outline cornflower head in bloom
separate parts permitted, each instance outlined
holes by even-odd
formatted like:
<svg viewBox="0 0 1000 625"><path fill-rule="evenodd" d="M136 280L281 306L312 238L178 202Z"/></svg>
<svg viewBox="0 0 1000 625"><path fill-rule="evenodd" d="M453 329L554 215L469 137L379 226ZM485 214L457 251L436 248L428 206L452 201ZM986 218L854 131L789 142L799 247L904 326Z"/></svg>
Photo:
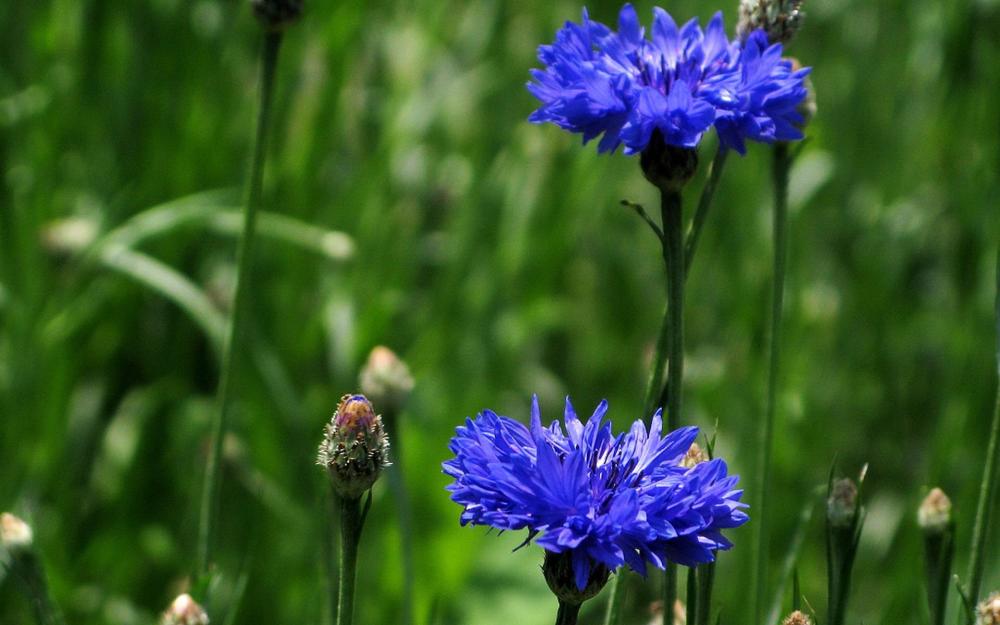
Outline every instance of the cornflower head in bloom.
<svg viewBox="0 0 1000 625"><path fill-rule="evenodd" d="M662 141L668 146L694 149L707 129L716 126L723 146L745 153L745 140L769 142L801 139L801 117L795 108L807 95L803 83L810 69L793 70L791 62L782 58L781 43L770 44L763 30L754 31L745 40L726 38L721 12L715 15L703 31L696 18L679 27L664 9L655 8L651 38L647 38L633 7L628 3L620 10L617 31L590 19L585 9L580 23L567 22L551 45L540 45L537 58L547 67L533 70L528 89L542 104L528 119L535 123L551 122L568 131L582 134L585 143L601 135L598 152L615 151L622 143L626 154L640 153Z"/></svg>
<svg viewBox="0 0 1000 625"><path fill-rule="evenodd" d="M648 562L661 569L670 561L689 566L714 560L715 551L732 547L721 531L747 522L737 476L728 476L725 462L721 458L684 467L683 460L699 431L689 426L661 436L662 422L659 410L653 417L649 429L638 419L626 433L615 435L605 418L607 403L602 401L585 424L580 421L567 397L563 425L557 421L543 428L537 398L533 399L529 427L488 410L459 428L449 447L456 457L444 463L444 472L455 480L448 488L453 501L462 505L461 524L486 525L501 530L529 530L527 541L533 540L546 550L546 576L551 588L559 594L550 575L552 568L567 568L576 591L587 592L577 603L597 592L609 573L624 564L644 575Z"/></svg>

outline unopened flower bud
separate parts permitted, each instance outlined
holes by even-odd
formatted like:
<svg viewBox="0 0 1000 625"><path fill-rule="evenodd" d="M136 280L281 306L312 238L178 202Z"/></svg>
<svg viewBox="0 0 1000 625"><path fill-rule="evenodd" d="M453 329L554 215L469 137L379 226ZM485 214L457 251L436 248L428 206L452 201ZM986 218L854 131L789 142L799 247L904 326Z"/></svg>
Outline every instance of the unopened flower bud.
<svg viewBox="0 0 1000 625"><path fill-rule="evenodd" d="M951 516L952 504L948 496L939 488L932 488L919 507L917 517L919 526L927 533L942 533L951 525Z"/></svg>
<svg viewBox="0 0 1000 625"><path fill-rule="evenodd" d="M263 26L268 30L279 31L298 20L303 10L303 0L251 0L254 13Z"/></svg>
<svg viewBox="0 0 1000 625"><path fill-rule="evenodd" d="M858 492L854 481L848 478L834 480L827 503L827 516L832 528L847 528L853 526L857 513L857 502Z"/></svg>
<svg viewBox="0 0 1000 625"><path fill-rule="evenodd" d="M640 154L640 165L647 180L664 192L679 192L694 175L698 165L698 157L696 149L670 145L665 142L662 133L658 129L653 131L649 144Z"/></svg>
<svg viewBox="0 0 1000 625"><path fill-rule="evenodd" d="M741 40L745 41L754 30L764 29L770 43L778 43L787 44L794 36L801 26L805 15L801 10L803 0L740 0L739 19L737 26L737 34Z"/></svg>
<svg viewBox="0 0 1000 625"><path fill-rule="evenodd" d="M592 562L590 573L585 586L582 590L578 587L572 561L573 557L570 551L556 553L546 550L543 566L544 577L550 589L559 600L574 605L578 605L597 595L607 582L610 574L607 567L596 561Z"/></svg>
<svg viewBox="0 0 1000 625"><path fill-rule="evenodd" d="M356 498L372 487L384 467L388 465L388 450L389 444L380 416L376 415L373 406L363 394L343 395L333 416L325 428L324 436L319 448L317 464L326 467L335 490L340 496L350 499Z"/></svg>
<svg viewBox="0 0 1000 625"><path fill-rule="evenodd" d="M198 603L188 594L180 594L173 602L163 615L161 621L161 625L208 625L210 621L208 615Z"/></svg>
<svg viewBox="0 0 1000 625"><path fill-rule="evenodd" d="M25 522L13 514L8 513L4 513L0 515L0 545L11 551L28 549L32 546L33 540L33 533L31 527Z"/></svg>
<svg viewBox="0 0 1000 625"><path fill-rule="evenodd" d="M681 466L685 468L692 468L697 465L709 460L708 455L700 447L697 443L693 443L684 456L681 461Z"/></svg>
<svg viewBox="0 0 1000 625"><path fill-rule="evenodd" d="M782 625L812 625L812 621L807 615L800 611L796 610L790 614L782 621Z"/></svg>
<svg viewBox="0 0 1000 625"><path fill-rule="evenodd" d="M1000 592L994 592L978 605L977 610L977 625L1000 625Z"/></svg>
<svg viewBox="0 0 1000 625"><path fill-rule="evenodd" d="M377 346L370 353L366 363L360 372L359 381L362 392L389 414L398 412L405 404L414 386L414 380L405 362L400 359L392 350L384 346Z"/></svg>

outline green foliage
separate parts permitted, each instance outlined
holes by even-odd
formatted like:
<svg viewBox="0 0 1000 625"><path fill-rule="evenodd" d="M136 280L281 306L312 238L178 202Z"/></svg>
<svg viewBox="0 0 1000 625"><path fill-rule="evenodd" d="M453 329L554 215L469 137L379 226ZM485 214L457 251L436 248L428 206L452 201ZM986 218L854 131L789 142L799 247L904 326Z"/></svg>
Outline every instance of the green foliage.
<svg viewBox="0 0 1000 625"><path fill-rule="evenodd" d="M522 538L460 528L440 470L454 426L484 407L524 418L533 392L551 418L569 393L581 409L607 396L619 425L637 417L664 301L660 245L621 200L657 205L633 158L600 156L557 129L527 124L534 102L523 87L536 47L581 10L577 2L471 1L355 2L309 1L304 19L288 31L281 57L250 315L251 332L225 452L217 572L207 606L216 623L327 623L331 525L324 473L313 464L323 425L374 344L389 344L409 362L418 384L399 427L413 507L416 624L546 623L554 612L535 547L509 554ZM55 600L71 623L150 623L182 587L194 567L198 502L218 370L217 341L232 282L239 197L209 190L240 188L246 174L252 129L259 30L244 2L233 0L0 2L0 507L30 520ZM809 604L824 605L823 527L801 511L837 454L844 468L872 464L865 488L868 513L854 569L852 622L910 624L924 604L921 537L913 516L926 487L938 484L955 497L958 571L964 571L995 388L992 309L1000 162L1000 4L993 0L807 2L807 23L789 51L812 67L819 112L791 175L783 376L777 402L771 509L788 512L770 519L772 589L797 569ZM745 479L752 475L756 424L764 412L770 255L769 150L753 149L747 158L729 157L686 287L686 420L718 431L717 449ZM393 503L385 483L378 485L366 526L357 589L357 623L395 623L403 586ZM725 618L745 612L751 530L743 528L717 566L713 599ZM13 585L0 580L0 622L28 622L32 610ZM732 28L737 7L679 0L670 12L703 17L722 7ZM709 143L684 203L690 218L714 148ZM1000 586L1000 556L988 545L983 590ZM590 14L611 23L619 5L595 1ZM630 593L636 622L645 617L647 589ZM580 622L598 622L603 597L585 606ZM797 565L788 559L788 544L805 532Z"/></svg>

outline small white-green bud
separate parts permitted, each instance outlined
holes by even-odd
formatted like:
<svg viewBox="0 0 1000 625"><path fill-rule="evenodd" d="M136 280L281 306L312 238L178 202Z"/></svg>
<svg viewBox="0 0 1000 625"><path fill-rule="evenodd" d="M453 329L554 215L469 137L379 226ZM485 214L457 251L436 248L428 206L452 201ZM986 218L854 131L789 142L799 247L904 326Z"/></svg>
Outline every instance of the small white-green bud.
<svg viewBox="0 0 1000 625"><path fill-rule="evenodd" d="M396 413L405 405L414 386L414 380L405 362L398 357L392 350L384 346L377 346L370 353L366 363L359 374L359 383L362 392L388 414Z"/></svg>
<svg viewBox="0 0 1000 625"><path fill-rule="evenodd" d="M2 513L0 516L0 545L11 551L16 551L30 549L33 543L33 533L31 527L21 519L14 515L9 513Z"/></svg>
<svg viewBox="0 0 1000 625"><path fill-rule="evenodd" d="M951 524L952 503L948 496L939 488L932 488L919 507L917 515L918 524L926 533L940 533L945 531Z"/></svg>
<svg viewBox="0 0 1000 625"><path fill-rule="evenodd" d="M807 615L800 611L796 610L790 614L782 621L782 625L813 625L811 620Z"/></svg>
<svg viewBox="0 0 1000 625"><path fill-rule="evenodd" d="M857 502L858 492L854 481L848 478L841 478L833 482L827 504L827 516L832 528L847 528L853 525L857 515Z"/></svg>
<svg viewBox="0 0 1000 625"><path fill-rule="evenodd" d="M209 617L202 607L189 595L185 593L178 596L164 613L161 620L161 625L209 625Z"/></svg>

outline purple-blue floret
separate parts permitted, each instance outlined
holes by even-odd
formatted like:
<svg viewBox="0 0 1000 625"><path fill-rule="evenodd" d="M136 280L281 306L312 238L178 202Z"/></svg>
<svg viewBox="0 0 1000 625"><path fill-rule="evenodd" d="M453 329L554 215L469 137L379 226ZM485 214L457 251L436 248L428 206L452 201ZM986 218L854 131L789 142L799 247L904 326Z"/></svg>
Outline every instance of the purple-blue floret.
<svg viewBox="0 0 1000 625"><path fill-rule="evenodd" d="M530 427L488 410L459 427L449 446L455 457L443 464L444 472L455 480L448 488L453 501L462 505L461 524L485 525L502 530L529 530L529 538L553 553L571 552L576 587L584 589L595 563L614 570L624 564L644 575L648 563L663 569L668 561L688 566L713 561L716 551L732 547L721 531L747 522L737 476L728 476L725 462L719 458L685 468L681 462L699 433L696 427L685 427L661 436L662 420L658 410L648 428L638 419L626 433L613 435L610 422L605 420L607 402L601 402L586 423L581 423L567 397L562 427L557 420L543 428L537 398L532 403Z"/></svg>
<svg viewBox="0 0 1000 625"><path fill-rule="evenodd" d="M694 148L705 132L714 126L724 147L745 153L745 140L766 142L800 140L802 119L796 109L806 96L805 79L809 69L793 71L789 60L783 59L781 43L768 44L764 31L758 30L743 41L726 39L721 12L714 15L703 32L696 18L679 27L664 9L655 8L651 35L648 39L633 7L625 3L619 14L618 31L590 19L585 8L580 23L567 22L552 44L539 46L538 58L546 68L532 70L528 89L542 104L528 119L535 123L550 123L583 136L584 143L599 137L598 152L613 152L623 144L626 155L643 151L657 130L668 145Z"/></svg>

